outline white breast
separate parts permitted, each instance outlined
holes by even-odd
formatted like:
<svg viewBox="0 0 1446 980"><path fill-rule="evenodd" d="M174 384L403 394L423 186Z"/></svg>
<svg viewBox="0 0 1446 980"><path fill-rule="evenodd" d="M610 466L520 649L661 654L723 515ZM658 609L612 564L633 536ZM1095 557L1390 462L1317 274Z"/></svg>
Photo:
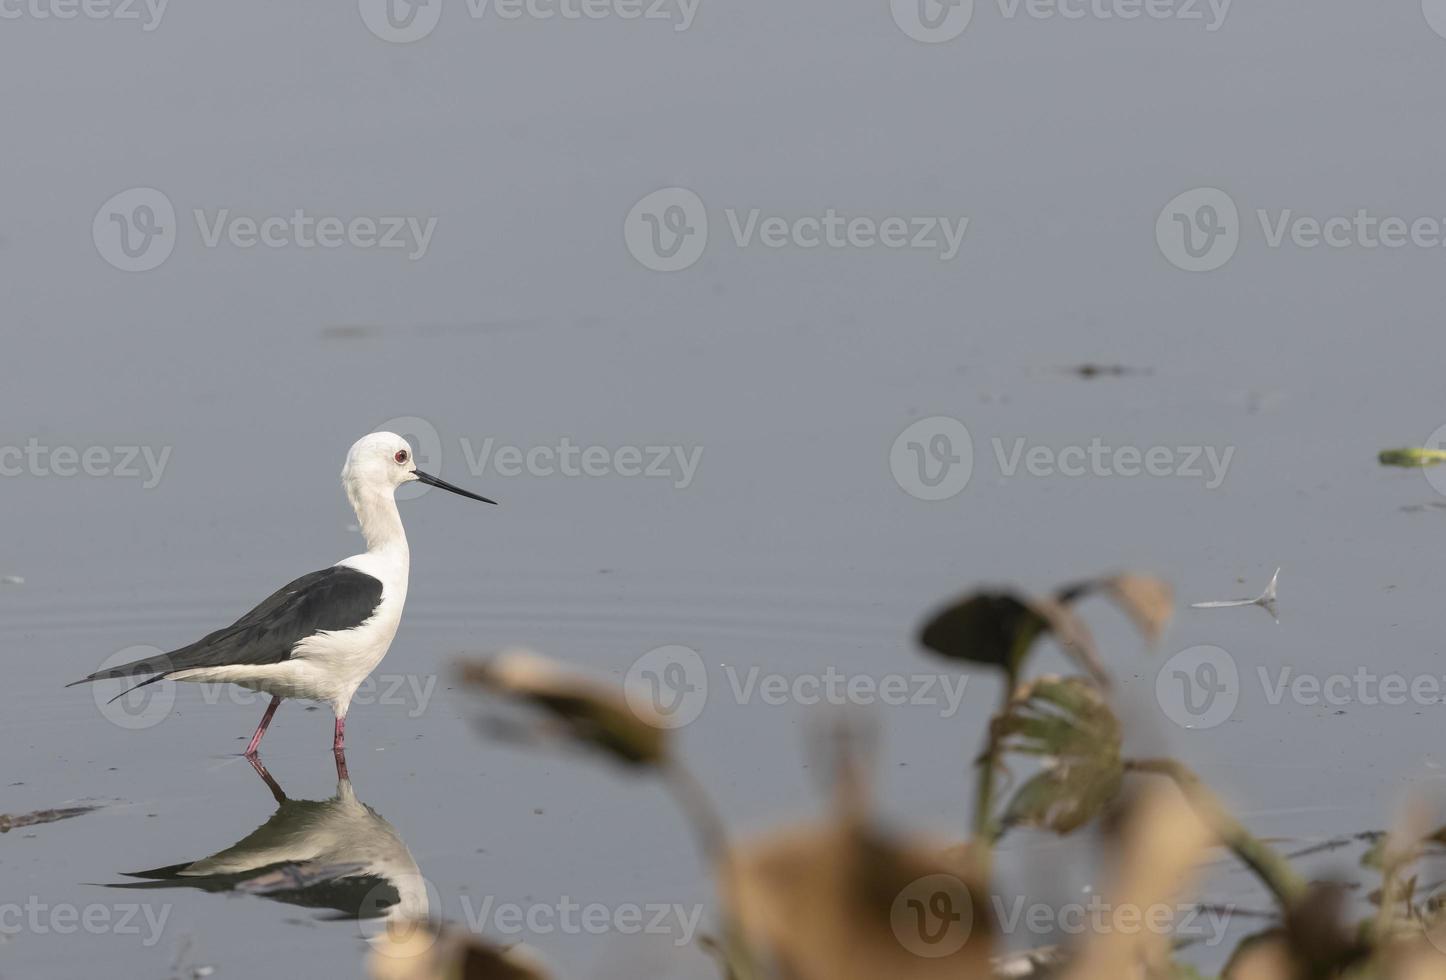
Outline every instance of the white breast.
<svg viewBox="0 0 1446 980"><path fill-rule="evenodd" d="M317 693L301 696L329 702L340 717L344 717L348 705L356 690L378 665L388 651L398 629L407 596L409 557L405 550L362 553L337 563L376 577L383 585L381 602L368 620L356 628L318 633L296 645L290 662L303 674L310 674L310 685Z"/></svg>

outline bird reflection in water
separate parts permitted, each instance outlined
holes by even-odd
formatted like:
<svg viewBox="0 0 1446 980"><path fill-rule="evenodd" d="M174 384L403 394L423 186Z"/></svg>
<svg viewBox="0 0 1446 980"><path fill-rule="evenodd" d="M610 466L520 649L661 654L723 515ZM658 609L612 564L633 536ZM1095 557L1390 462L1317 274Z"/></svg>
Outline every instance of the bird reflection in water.
<svg viewBox="0 0 1446 980"><path fill-rule="evenodd" d="M117 888L144 889L188 887L210 892L233 892L253 895L292 905L336 912L324 919L382 920L367 933L380 932L388 923L427 920L431 905L425 880L404 842L390 824L356 797L343 754L336 754L338 785L334 798L323 801L289 799L257 757L251 762L279 805L266 822L237 843L208 857L125 875L140 880L112 885Z"/></svg>

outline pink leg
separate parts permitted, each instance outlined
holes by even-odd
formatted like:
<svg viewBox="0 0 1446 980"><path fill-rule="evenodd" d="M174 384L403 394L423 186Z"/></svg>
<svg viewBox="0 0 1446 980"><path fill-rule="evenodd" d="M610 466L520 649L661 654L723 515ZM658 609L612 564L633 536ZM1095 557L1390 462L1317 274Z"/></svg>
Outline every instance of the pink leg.
<svg viewBox="0 0 1446 980"><path fill-rule="evenodd" d="M333 744L334 753L344 753L345 745L344 741L345 729L345 717L338 717L335 725L334 746Z"/></svg>
<svg viewBox="0 0 1446 980"><path fill-rule="evenodd" d="M337 749L333 751L336 767L338 781L349 781L349 775L344 750Z"/></svg>
<svg viewBox="0 0 1446 980"><path fill-rule="evenodd" d="M244 754L248 757L254 756L265 733L282 700L280 696L274 696L248 746Z"/></svg>
<svg viewBox="0 0 1446 980"><path fill-rule="evenodd" d="M283 791L266 769L257 755L250 755L246 757L257 773L267 785L277 803L286 803L287 799Z"/></svg>

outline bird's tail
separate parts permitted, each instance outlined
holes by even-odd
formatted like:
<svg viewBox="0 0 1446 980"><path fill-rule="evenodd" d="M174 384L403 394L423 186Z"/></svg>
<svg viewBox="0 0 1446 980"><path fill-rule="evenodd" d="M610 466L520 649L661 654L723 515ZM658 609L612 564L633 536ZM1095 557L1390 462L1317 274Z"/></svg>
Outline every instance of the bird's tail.
<svg viewBox="0 0 1446 980"><path fill-rule="evenodd" d="M119 678L134 679L141 677L147 678L111 700L113 701L134 689L159 681L175 668L171 653L163 653L121 665L103 669L95 672L82 679L66 685L67 688L100 680Z"/></svg>

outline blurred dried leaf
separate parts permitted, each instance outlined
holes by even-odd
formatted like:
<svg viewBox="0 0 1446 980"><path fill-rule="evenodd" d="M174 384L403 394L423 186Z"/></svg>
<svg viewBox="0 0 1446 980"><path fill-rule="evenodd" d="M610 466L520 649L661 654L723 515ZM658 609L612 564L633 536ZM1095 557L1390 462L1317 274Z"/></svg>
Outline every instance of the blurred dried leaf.
<svg viewBox="0 0 1446 980"><path fill-rule="evenodd" d="M867 825L838 819L771 835L738 851L724 877L729 905L756 962L768 965L764 975L799 980L928 980L990 976L991 934L986 893L974 863L946 855L944 845L889 838Z"/></svg>
<svg viewBox="0 0 1446 980"><path fill-rule="evenodd" d="M1019 676L1024 662L1038 637L1044 633L1052 634L1063 650L1105 685L1108 680L1087 627L1063 604L1050 599L1037 599L1014 592L980 592L965 597L932 616L922 629L919 638L923 646L947 658L999 667L1012 677Z"/></svg>
<svg viewBox="0 0 1446 980"><path fill-rule="evenodd" d="M1222 980L1291 980L1298 977L1332 977L1346 975L1355 968L1363 966L1372 952L1363 934L1346 920L1347 892L1342 884L1331 882L1311 883L1303 898L1285 911L1283 927L1246 939L1236 951L1222 976ZM1370 976L1390 976L1384 973L1374 973Z"/></svg>
<svg viewBox="0 0 1446 980"><path fill-rule="evenodd" d="M399 937L388 932L376 940L368 964L370 976L375 980L549 980L550 974L521 946L505 948L485 943L461 929L447 928L438 932L418 922L415 928L399 930Z"/></svg>
<svg viewBox="0 0 1446 980"><path fill-rule="evenodd" d="M1438 938L1430 944L1420 943L1408 952L1400 955L1390 971L1390 975L1397 980L1446 980L1446 956Z"/></svg>
<svg viewBox="0 0 1446 980"><path fill-rule="evenodd" d="M1021 687L1002 715L994 721L1003 752L1042 758L1045 767L1018 789L1004 812L1003 827L1026 826L1045 828L1060 834L1069 833L1093 819L1118 795L1123 777L1120 723L1100 691L1089 679L1045 676Z"/></svg>
<svg viewBox="0 0 1446 980"><path fill-rule="evenodd" d="M1382 878L1381 887L1372 894L1371 899L1377 906L1376 930L1378 935L1398 933L1402 923L1416 924L1414 900L1417 878L1404 874L1419 858L1430 827L1429 812L1419 799L1409 801L1390 834L1379 843L1379 859Z"/></svg>
<svg viewBox="0 0 1446 980"><path fill-rule="evenodd" d="M1294 980L1295 974L1287 943L1279 933L1273 931L1247 938L1235 949L1221 974L1221 980Z"/></svg>
<svg viewBox="0 0 1446 980"><path fill-rule="evenodd" d="M832 757L833 811L827 819L777 833L729 851L719 862L720 889L725 901L730 932L750 975L778 980L933 980L948 977L988 977L993 932L984 885L987 876L971 847L894 837L879 830L869 817L865 773L871 745L866 731L848 722L833 727L817 747Z"/></svg>
<svg viewBox="0 0 1446 980"><path fill-rule="evenodd" d="M1215 837L1184 796L1173 786L1158 782L1146 789L1128 814L1122 827L1120 856L1115 871L1109 906L1115 909L1136 909L1142 914L1153 906L1179 901ZM1171 958L1170 935L1154 930L1109 929L1095 936L1083 948L1066 976L1067 980L1118 980L1129 977L1173 977L1180 973Z"/></svg>
<svg viewBox="0 0 1446 980"><path fill-rule="evenodd" d="M1172 587L1162 580L1149 576L1130 573L1121 573L1068 586L1060 590L1058 597L1060 602L1069 604L1094 593L1103 593L1126 613L1149 644L1153 646L1159 642L1174 613L1174 596Z"/></svg>
<svg viewBox="0 0 1446 980"><path fill-rule="evenodd" d="M1361 857L1361 867L1385 871L1387 848L1400 846L1399 841L1393 843L1391 835L1379 834L1374 837L1372 845ZM1442 847L1446 847L1446 827L1441 827L1417 839L1417 852L1411 856L1413 860L1423 854L1427 852L1440 857Z"/></svg>
<svg viewBox="0 0 1446 980"><path fill-rule="evenodd" d="M630 766L658 766L666 760L667 737L658 721L633 708L622 693L578 675L541 656L525 652L507 652L489 660L464 663L460 669L464 682L540 708L561 724L561 733L572 741L603 752Z"/></svg>

